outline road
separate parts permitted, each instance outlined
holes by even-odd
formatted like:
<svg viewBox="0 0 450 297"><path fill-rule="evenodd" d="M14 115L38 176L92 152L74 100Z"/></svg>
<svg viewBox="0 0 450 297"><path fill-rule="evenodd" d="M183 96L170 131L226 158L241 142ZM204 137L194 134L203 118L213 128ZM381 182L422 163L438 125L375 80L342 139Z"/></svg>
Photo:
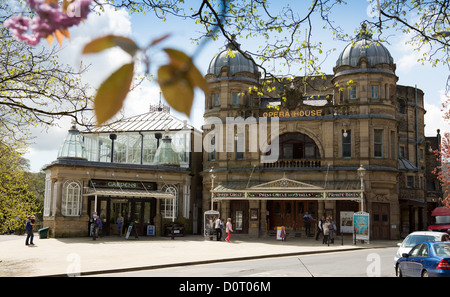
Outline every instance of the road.
<svg viewBox="0 0 450 297"><path fill-rule="evenodd" d="M97 275L97 276L136 277L250 277L358 277L365 277L369 276L384 277L394 277L393 259L397 248L366 249L362 250L298 256L284 257L277 257L264 259L218 263L202 265L183 266L171 268L157 269L129 272Z"/></svg>

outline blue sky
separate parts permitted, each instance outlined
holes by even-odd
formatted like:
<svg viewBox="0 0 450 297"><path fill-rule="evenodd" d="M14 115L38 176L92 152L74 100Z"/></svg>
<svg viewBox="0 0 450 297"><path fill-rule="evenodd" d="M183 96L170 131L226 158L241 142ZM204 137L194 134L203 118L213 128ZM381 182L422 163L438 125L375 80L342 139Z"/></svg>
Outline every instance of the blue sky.
<svg viewBox="0 0 450 297"><path fill-rule="evenodd" d="M181 20L168 15L166 23L158 20L151 15L134 14L130 15L124 10L116 11L108 8L102 16L91 15L85 23L71 30L71 40L64 42L63 49L60 55L61 60L76 67L81 61L92 64L84 80L97 87L109 74L128 60L128 56L118 49L111 50L103 54L82 57L81 52L82 46L94 38L109 34L125 35L131 37L141 45L145 45L157 38L169 33L172 35L159 46L164 47L170 47L181 49L191 56L197 48L190 40L201 27L195 26L192 20ZM397 66L396 74L399 78L398 84L417 87L425 93L426 124L425 131L426 136L435 136L437 128L448 131L450 125L442 120L441 106L442 96L449 73L447 67L442 66L433 68L429 65L422 65L417 62L419 54L414 52L411 47L404 44L405 36L397 34L390 37L385 45L392 55ZM46 164L56 160L58 150L65 137L70 126L70 120L64 120L59 123L59 127L51 128L48 132L38 128L33 132L36 137L35 142L30 148L29 153L24 156L30 160L32 171L37 172ZM337 7L331 15L336 24L346 31L349 35L354 36L354 30L359 27L362 22L370 18L368 13L369 1L351 1L346 7ZM156 84L147 82L127 97L124 109L127 116L133 116L147 111L150 104L157 104L160 97L160 91ZM314 28L313 41L322 41L324 50L335 49L322 65L322 71L328 74L332 74L335 63L340 53L346 46L347 42L333 40L331 31L322 29L323 23L313 22ZM223 47L225 43L223 38L216 41L210 41L194 59L194 63L204 75L211 60ZM190 118L174 112L177 117L186 119L197 128L201 127L203 119L204 103L204 97L202 92L197 90ZM275 4L289 3L297 11L302 12L302 4L310 1L282 1L276 0ZM157 65L163 62L164 57L155 50L151 71L155 74ZM251 48L259 45L257 40L238 40L242 49Z"/></svg>

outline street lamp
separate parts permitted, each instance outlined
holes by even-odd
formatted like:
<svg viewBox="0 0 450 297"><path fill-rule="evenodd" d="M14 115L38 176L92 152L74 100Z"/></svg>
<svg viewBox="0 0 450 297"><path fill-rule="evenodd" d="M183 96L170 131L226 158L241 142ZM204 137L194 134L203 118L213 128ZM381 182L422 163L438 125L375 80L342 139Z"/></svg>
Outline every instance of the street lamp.
<svg viewBox="0 0 450 297"><path fill-rule="evenodd" d="M364 199L364 177L366 173L366 169L364 168L362 164L361 164L359 168L357 170L358 176L360 177L361 187L361 211L364 211L364 205L363 207Z"/></svg>
<svg viewBox="0 0 450 297"><path fill-rule="evenodd" d="M216 177L216 175L214 175L214 169L215 168L211 167L210 172L209 170L211 181L212 181L211 186L211 210L213 210L213 194L214 184L214 180Z"/></svg>

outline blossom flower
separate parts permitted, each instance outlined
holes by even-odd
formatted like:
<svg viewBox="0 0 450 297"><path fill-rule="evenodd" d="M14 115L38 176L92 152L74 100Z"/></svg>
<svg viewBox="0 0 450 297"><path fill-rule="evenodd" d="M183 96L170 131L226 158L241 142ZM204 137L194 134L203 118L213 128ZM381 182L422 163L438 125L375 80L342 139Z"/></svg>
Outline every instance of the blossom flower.
<svg viewBox="0 0 450 297"><path fill-rule="evenodd" d="M92 1L93 0L73 0L67 7L66 12L64 12L58 4L51 2L47 2L44 0L27 0L29 7L35 11L36 15L31 19L22 15L23 14L13 16L4 22L4 27L9 29L15 38L21 41L23 41L33 46L39 43L40 40L49 36L59 30L60 31L65 30L72 26L77 25L81 22L81 20L86 18L90 11L89 7Z"/></svg>

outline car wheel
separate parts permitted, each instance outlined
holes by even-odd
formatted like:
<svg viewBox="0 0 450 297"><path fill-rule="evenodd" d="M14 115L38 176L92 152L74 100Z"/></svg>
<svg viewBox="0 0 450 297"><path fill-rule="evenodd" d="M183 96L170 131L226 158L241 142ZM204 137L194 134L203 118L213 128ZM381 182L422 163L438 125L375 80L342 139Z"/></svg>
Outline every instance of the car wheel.
<svg viewBox="0 0 450 297"><path fill-rule="evenodd" d="M429 277L429 275L427 271L425 270L423 271L421 276L424 277Z"/></svg>

